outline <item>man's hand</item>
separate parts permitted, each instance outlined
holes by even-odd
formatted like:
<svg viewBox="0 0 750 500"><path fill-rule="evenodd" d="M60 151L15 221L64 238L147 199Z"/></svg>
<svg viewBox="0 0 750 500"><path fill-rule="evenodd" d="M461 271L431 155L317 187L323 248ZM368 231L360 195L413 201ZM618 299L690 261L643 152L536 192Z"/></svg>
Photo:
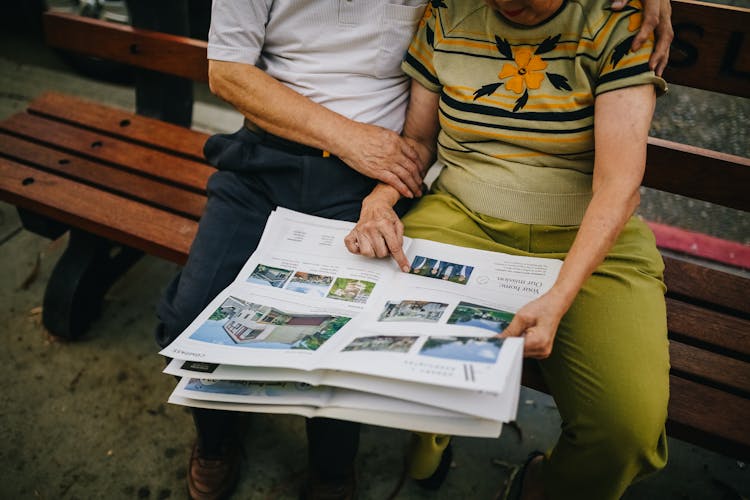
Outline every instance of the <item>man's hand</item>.
<svg viewBox="0 0 750 500"><path fill-rule="evenodd" d="M632 51L638 50L649 38L655 31L656 41L654 49L649 61L649 66L657 75L661 76L668 62L670 47L674 34L671 22L671 5L669 0L643 0L643 19L641 27L631 46ZM612 0L611 7L615 10L620 10L627 4L629 0Z"/></svg>
<svg viewBox="0 0 750 500"><path fill-rule="evenodd" d="M377 191L364 200L359 222L344 240L347 249L352 253L370 257L377 257L382 258L391 255L402 270L408 272L409 264L403 251L403 225L393 208L393 204L387 197L379 196Z"/></svg>
<svg viewBox="0 0 750 500"><path fill-rule="evenodd" d="M567 308L563 299L555 296L553 292L549 292L522 307L515 315L508 327L501 333L500 338L515 337L523 336L525 338L524 345L524 356L539 359L545 359L551 354L555 337L559 323Z"/></svg>
<svg viewBox="0 0 750 500"><path fill-rule="evenodd" d="M336 152L340 159L355 170L367 176L378 180L393 187L403 196L410 198L421 196L422 180L425 168L421 163L420 158L414 147L397 133L381 127L354 122L342 139L346 144L343 152Z"/></svg>

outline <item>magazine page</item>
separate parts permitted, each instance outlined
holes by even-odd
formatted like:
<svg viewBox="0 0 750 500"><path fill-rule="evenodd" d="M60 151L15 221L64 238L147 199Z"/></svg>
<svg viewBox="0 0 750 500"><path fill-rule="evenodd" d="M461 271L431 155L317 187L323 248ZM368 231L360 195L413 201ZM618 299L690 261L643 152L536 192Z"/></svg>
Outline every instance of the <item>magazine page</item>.
<svg viewBox="0 0 750 500"><path fill-rule="evenodd" d="M346 342L341 337L356 329L348 326L387 285L399 268L392 261L371 259L349 253L344 246L343 239L353 227L352 223L319 218L278 208L269 219L260 244L231 285L221 292L176 340L160 352L165 356L204 362L275 367L291 367L309 370L315 368L315 363L332 344Z"/></svg>
<svg viewBox="0 0 750 500"><path fill-rule="evenodd" d="M169 402L194 407L268 413L294 414L310 417L327 417L424 432L481 437L496 437L500 434L502 422L472 417L413 403L375 395L359 394L355 391L325 389L315 394L316 389L304 384L288 384L214 381L208 383L195 379L183 379L169 398ZM320 402L330 398L330 404L324 405Z"/></svg>
<svg viewBox="0 0 750 500"><path fill-rule="evenodd" d="M412 381L366 375L358 373L325 370L311 371L209 364L173 359L163 372L186 378L193 378L241 381L245 380L302 382L313 385L322 385L350 389L360 392L367 392L431 406L486 419L508 422L515 419L520 389L522 366L522 360L519 356L512 356L514 364L504 389L499 392L475 391L417 383ZM508 341L516 344L516 349L522 349L523 344L517 338Z"/></svg>
<svg viewBox="0 0 750 500"><path fill-rule="evenodd" d="M520 307L547 291L552 286L562 264L560 260L523 257L460 247L414 238L406 254L411 264L411 273L396 273L383 294L376 296L359 318L357 334L336 353L330 353L319 363L322 368L404 379L420 383L493 392L503 391L503 385L522 350L510 346L521 339L500 339L495 337L504 330Z"/></svg>

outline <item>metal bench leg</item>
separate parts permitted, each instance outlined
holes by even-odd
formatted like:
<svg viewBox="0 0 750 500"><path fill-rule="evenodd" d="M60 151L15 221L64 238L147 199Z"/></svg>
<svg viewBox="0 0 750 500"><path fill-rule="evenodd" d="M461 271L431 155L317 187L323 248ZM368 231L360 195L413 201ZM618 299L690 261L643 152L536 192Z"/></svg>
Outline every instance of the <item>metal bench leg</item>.
<svg viewBox="0 0 750 500"><path fill-rule="evenodd" d="M116 244L104 239L76 229L72 229L67 248L57 263L48 282L44 298L42 318L44 326L54 335L68 339L75 339L84 333L90 324L100 313L104 294L117 278L142 256L142 252Z"/></svg>

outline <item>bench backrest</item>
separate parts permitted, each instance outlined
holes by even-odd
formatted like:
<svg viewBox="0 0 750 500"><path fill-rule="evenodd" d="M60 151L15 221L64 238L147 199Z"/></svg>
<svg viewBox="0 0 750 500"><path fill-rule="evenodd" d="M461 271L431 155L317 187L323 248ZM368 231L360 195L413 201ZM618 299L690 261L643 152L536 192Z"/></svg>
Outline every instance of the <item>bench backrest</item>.
<svg viewBox="0 0 750 500"><path fill-rule="evenodd" d="M750 98L750 10L734 7L683 0L673 2L673 23L676 34L670 62L664 77L672 84L683 85ZM207 81L206 41L198 40L48 11L43 17L47 43L55 47L202 82ZM643 185L650 187L746 211L750 210L750 198L730 186L750 185L750 159L654 138L650 138L648 152L648 166Z"/></svg>

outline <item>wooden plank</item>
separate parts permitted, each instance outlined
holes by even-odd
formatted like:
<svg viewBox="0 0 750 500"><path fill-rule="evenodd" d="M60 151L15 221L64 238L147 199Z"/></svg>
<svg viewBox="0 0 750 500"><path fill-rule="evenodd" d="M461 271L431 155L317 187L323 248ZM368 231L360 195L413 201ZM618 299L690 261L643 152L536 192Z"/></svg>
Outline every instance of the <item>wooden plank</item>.
<svg viewBox="0 0 750 500"><path fill-rule="evenodd" d="M35 99L29 106L27 112L47 117L106 134L133 141L154 148L182 155L199 162L205 162L203 154L203 145L210 135L123 110L85 100L56 92L48 92Z"/></svg>
<svg viewBox="0 0 750 500"><path fill-rule="evenodd" d="M647 165L643 185L656 189L710 202L745 211L750 211L750 198L743 187L750 186L750 158L727 154L656 138L650 137L647 154Z"/></svg>
<svg viewBox="0 0 750 500"><path fill-rule="evenodd" d="M672 256L663 255L665 266L665 280L668 290L668 295L675 298L701 302L737 311L745 315L750 315L750 300L748 300L748 276L740 273L734 274L698 264Z"/></svg>
<svg viewBox="0 0 750 500"><path fill-rule="evenodd" d="M208 178L216 170L205 164L174 156L142 146L126 142L101 134L25 113L20 113L0 122L0 129L7 133L45 144L81 156L121 167L160 179L165 182L193 189L199 193L204 192Z"/></svg>
<svg viewBox="0 0 750 500"><path fill-rule="evenodd" d="M686 342L692 340L732 352L746 357L750 356L750 320L713 311L677 300L667 297L667 311L669 333Z"/></svg>
<svg viewBox="0 0 750 500"><path fill-rule="evenodd" d="M750 397L750 363L675 341L670 339L670 359L672 372L685 378L705 380L710 385L726 386L724 388L730 392L734 392L746 398Z"/></svg>
<svg viewBox="0 0 750 500"><path fill-rule="evenodd" d="M67 179L31 168L4 158L0 158L0 199L89 232L183 265L197 230L196 221L170 213Z"/></svg>
<svg viewBox="0 0 750 500"><path fill-rule="evenodd" d="M206 204L206 196L132 173L43 146L0 132L0 142L3 146L2 154L21 163L32 165L52 173L94 186L100 189L198 220L202 214Z"/></svg>
<svg viewBox="0 0 750 500"><path fill-rule="evenodd" d="M164 33L134 28L130 26L69 14L47 11L42 17L46 43L54 47L101 58L190 79L196 81L206 82L208 78L208 67L206 53L207 42Z"/></svg>
<svg viewBox="0 0 750 500"><path fill-rule="evenodd" d="M688 0L672 0L672 22L675 33L675 38L672 43L669 65L665 71L665 78L667 82L750 98L750 9Z"/></svg>
<svg viewBox="0 0 750 500"><path fill-rule="evenodd" d="M670 376L670 397L667 426L669 434L680 439L686 440L715 451L744 460L750 459L750 400L715 389L675 376Z"/></svg>

